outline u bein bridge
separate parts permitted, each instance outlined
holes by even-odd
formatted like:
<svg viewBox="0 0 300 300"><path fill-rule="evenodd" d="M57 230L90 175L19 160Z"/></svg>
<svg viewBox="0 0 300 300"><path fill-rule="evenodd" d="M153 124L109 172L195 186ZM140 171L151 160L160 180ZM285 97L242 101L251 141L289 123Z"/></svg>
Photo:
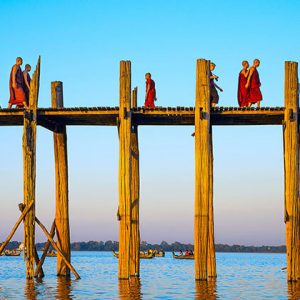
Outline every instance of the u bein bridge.
<svg viewBox="0 0 300 300"><path fill-rule="evenodd" d="M194 218L194 242L195 276L196 281L217 277L214 238L213 196L213 159L212 126L223 125L278 125L283 127L284 147L284 179L285 183L284 212L284 221L286 225L287 271L287 281L296 281L300 279L300 214L299 191L299 111L298 68L297 62L285 62L284 107L241 108L233 107L210 107L209 70L209 60L197 59L196 74L196 88L195 107L159 107L150 109L137 106L137 87L131 92L131 61L120 61L120 98L119 107L95 107L63 108L63 83L58 81L51 83L51 108L38 108L40 65L39 59L32 79L28 109L0 109L0 126L23 126L24 200L19 206L21 215L7 238L0 247L1 253L23 220L24 226L24 235L26 271L26 278L44 276L42 265L51 244L57 252L57 275L70 276L71 270L77 278L81 278L71 264L69 218L67 140L66 126L76 125L117 126L119 133L119 207L117 216L119 221L119 264L118 275L119 279L128 279L132 276L140 276L139 249L140 242L139 221L139 164L138 125L188 125L195 126L195 195ZM37 124L53 132L54 141L56 200L55 219L49 232L36 215L35 205L36 159L36 136ZM40 226L48 239L42 257L39 259L35 246L35 223ZM56 233L56 242L53 240Z"/></svg>

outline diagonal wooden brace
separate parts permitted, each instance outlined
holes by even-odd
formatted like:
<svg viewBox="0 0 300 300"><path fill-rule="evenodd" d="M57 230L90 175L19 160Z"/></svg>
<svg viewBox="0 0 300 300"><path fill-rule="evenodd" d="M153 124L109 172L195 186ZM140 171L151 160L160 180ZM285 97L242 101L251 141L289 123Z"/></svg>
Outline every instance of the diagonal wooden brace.
<svg viewBox="0 0 300 300"><path fill-rule="evenodd" d="M2 253L4 249L11 239L15 233L18 228L18 227L31 208L34 202L35 201L31 201L28 206L24 208L21 215L15 224L11 232L7 238L2 244L0 247L0 254Z"/></svg>
<svg viewBox="0 0 300 300"><path fill-rule="evenodd" d="M64 261L65 263L74 274L76 278L76 279L80 279L80 277L76 270L74 268L69 262L54 241L50 234L47 230L45 226L41 223L37 217L35 219L36 222L41 228L54 248Z"/></svg>

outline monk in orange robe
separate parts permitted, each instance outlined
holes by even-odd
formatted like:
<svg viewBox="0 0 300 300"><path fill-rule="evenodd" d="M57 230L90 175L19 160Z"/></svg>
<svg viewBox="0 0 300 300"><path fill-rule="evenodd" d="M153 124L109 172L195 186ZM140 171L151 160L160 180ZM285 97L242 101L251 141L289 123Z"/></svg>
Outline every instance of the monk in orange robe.
<svg viewBox="0 0 300 300"><path fill-rule="evenodd" d="M249 89L248 107L257 102L257 106L259 109L260 105L260 101L261 102L263 98L260 89L261 84L258 71L257 70L260 64L260 60L259 59L255 59L252 66L249 71L249 75L247 80L246 89L250 88Z"/></svg>
<svg viewBox="0 0 300 300"><path fill-rule="evenodd" d="M23 73L21 69L21 66L23 62L23 60L20 56L16 58L16 63L12 68L10 76L9 86L10 92L10 99L8 104L8 108L12 108L12 105L16 105L19 109L23 107L27 108L26 100L26 96L24 90L24 80Z"/></svg>
<svg viewBox="0 0 300 300"><path fill-rule="evenodd" d="M156 95L155 82L151 79L151 75L150 73L146 73L145 75L146 81L146 89L145 102L144 106L147 108L155 108L154 100L155 102L156 100Z"/></svg>
<svg viewBox="0 0 300 300"><path fill-rule="evenodd" d="M29 73L31 70L31 66L28 64L25 65L25 70L23 71L24 83L24 90L26 98L26 102L28 106L29 104L29 98L30 86L31 78Z"/></svg>
<svg viewBox="0 0 300 300"><path fill-rule="evenodd" d="M238 94L237 92L238 102L239 106L242 107L248 106L249 90L249 88L246 88L247 81L249 73L249 64L246 60L242 62L243 69L241 70L239 74L238 85Z"/></svg>

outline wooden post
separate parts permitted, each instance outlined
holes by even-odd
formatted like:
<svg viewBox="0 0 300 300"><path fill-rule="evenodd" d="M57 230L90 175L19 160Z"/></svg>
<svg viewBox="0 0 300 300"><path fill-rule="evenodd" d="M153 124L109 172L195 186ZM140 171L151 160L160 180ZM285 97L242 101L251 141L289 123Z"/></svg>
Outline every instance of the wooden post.
<svg viewBox="0 0 300 300"><path fill-rule="evenodd" d="M32 200L33 204L30 210L26 215L24 221L24 235L26 270L26 278L33 278L34 274L35 254L35 193L36 171L36 137L37 115L37 109L39 88L40 68L40 58L39 58L30 86L30 90L29 109L24 112L23 146L24 181L24 204L25 206L29 205Z"/></svg>
<svg viewBox="0 0 300 300"><path fill-rule="evenodd" d="M216 260L215 249L214 228L214 219L213 198L213 153L212 132L212 126L210 126L210 133L209 140L210 144L209 161L209 211L209 217L208 238L208 267L207 274L208 272L208 277L215 277L217 276L216 271Z"/></svg>
<svg viewBox="0 0 300 300"><path fill-rule="evenodd" d="M130 276L139 276L140 270L140 259L139 255L140 251L140 242L139 219L139 194L140 190L139 171L139 159L138 136L138 126L134 125L136 126L132 126L131 137L131 148L132 162L131 192L131 198L132 196L131 205L132 222L131 225L131 235L130 258ZM132 107L135 108L137 107L137 88L136 86L132 92Z"/></svg>
<svg viewBox="0 0 300 300"><path fill-rule="evenodd" d="M298 111L299 107L298 80L298 64L295 62L285 62L285 86L284 90L285 104L284 122L283 126L284 138L284 160L285 182L285 214L286 234L287 268L287 277L288 281L295 281L300 279L300 218L299 195L299 130Z"/></svg>
<svg viewBox="0 0 300 300"><path fill-rule="evenodd" d="M68 181L68 169L67 146L67 139L66 126L63 125L58 126L53 134L54 142L55 170L56 194L56 205L55 222L56 228L57 244L68 261L71 262L70 240L69 217ZM53 108L63 108L63 83L59 81L51 82L51 99ZM63 260L61 256L57 256L57 275L70 276L70 270Z"/></svg>
<svg viewBox="0 0 300 300"><path fill-rule="evenodd" d="M130 255L131 233L131 154L131 61L120 61L120 96L119 119L119 216L120 220L119 239L119 279L129 279L130 273Z"/></svg>
<svg viewBox="0 0 300 300"><path fill-rule="evenodd" d="M197 59L196 78L196 92L195 115L195 208L194 231L194 246L195 268L195 280L207 280L208 272L207 268L208 262L208 241L209 219L209 208L210 190L211 186L209 172L210 174L210 155L211 151L210 142L210 101L209 78L209 70L210 62L203 59Z"/></svg>

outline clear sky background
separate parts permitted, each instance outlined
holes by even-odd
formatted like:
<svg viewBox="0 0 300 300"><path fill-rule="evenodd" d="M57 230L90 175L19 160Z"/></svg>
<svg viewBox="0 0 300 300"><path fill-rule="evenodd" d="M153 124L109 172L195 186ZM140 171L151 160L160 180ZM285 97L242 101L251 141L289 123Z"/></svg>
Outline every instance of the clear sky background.
<svg viewBox="0 0 300 300"><path fill-rule="evenodd" d="M25 62L35 66L39 54L42 58L39 107L50 107L50 81L63 80L65 106L118 106L119 70L119 60L127 59L132 61L132 87L139 86L138 101L142 106L145 92L144 73L151 72L157 87L158 106L194 106L195 92L195 67L197 58L211 59L217 64L215 73L220 76L219 84L225 90L220 96L220 106L236 106L237 77L244 59L251 61L257 57L261 59L260 73L262 84L263 106L283 106L284 60L300 61L300 40L299 1L175 1L28 1L0 0L0 105L6 107L9 96L8 81L10 70L17 56L22 56ZM285 230L283 220L283 175L282 126L271 126L227 127L213 127L214 159L214 199L216 243L256 245L277 245L285 243ZM141 187L141 239L149 242L172 241L193 242L194 174L194 141L191 135L193 127L151 127L139 128ZM109 127L68 127L70 213L71 241L106 240L118 240L117 208L118 144L117 128ZM22 157L22 128L1 127L0 200L0 241L5 238L19 215L17 204L22 201L23 184ZM39 126L37 141L37 215L49 228L54 216L54 161L52 133ZM20 240L23 234L21 228L14 238ZM46 240L38 230L37 241Z"/></svg>

